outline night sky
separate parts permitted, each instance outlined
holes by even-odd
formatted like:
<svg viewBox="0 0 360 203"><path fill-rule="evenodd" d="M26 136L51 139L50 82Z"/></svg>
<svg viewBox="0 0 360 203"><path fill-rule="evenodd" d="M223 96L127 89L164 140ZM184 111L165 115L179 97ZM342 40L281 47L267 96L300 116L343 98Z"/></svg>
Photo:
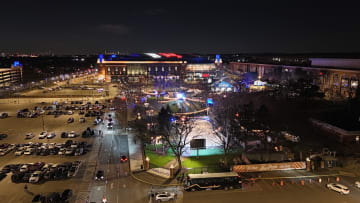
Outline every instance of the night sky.
<svg viewBox="0 0 360 203"><path fill-rule="evenodd" d="M1 21L0 42L0 52L42 52L50 50L55 53L87 53L102 52L106 50L115 50L123 52L161 52L198 53L229 53L240 52L244 53L285 52L360 52L360 13L357 6L346 1L338 1L335 5L328 1L324 3L316 3L309 1L253 1L193 1L170 0L166 1L136 1L132 0L102 1L95 2L75 0L71 1L39 0L14 0L2 2L0 16Z"/></svg>

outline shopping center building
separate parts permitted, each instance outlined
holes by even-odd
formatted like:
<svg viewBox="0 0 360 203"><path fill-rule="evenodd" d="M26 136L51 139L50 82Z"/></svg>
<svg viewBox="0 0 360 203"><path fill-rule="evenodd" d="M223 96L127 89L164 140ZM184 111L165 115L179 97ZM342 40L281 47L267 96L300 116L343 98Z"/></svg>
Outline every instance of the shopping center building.
<svg viewBox="0 0 360 203"><path fill-rule="evenodd" d="M100 55L97 63L99 75L99 79L102 79L108 82L118 82L141 83L149 82L157 80L177 80L181 79L182 73L185 70L186 62L181 55L170 53L161 53L157 54L153 53L146 53L144 54L120 55L112 55L104 57L103 55Z"/></svg>
<svg viewBox="0 0 360 203"><path fill-rule="evenodd" d="M312 84L319 86L321 91L325 93L326 97L331 98L335 98L339 97L346 98L352 95L354 95L359 85L360 79L360 59L327 58L309 58L311 65L307 66L286 65L276 64L251 63L237 62L231 62L229 65L229 69L234 73L241 75L248 73L256 73L258 78L263 80L278 81L296 80L301 78L305 78L311 81Z"/></svg>

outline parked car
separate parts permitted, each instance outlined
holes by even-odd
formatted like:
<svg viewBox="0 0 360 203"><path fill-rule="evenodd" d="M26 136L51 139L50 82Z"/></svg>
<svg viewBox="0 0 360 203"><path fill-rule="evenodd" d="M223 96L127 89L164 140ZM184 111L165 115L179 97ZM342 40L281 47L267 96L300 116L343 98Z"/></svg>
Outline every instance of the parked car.
<svg viewBox="0 0 360 203"><path fill-rule="evenodd" d="M7 138L9 136L7 134L1 133L0 136L0 140Z"/></svg>
<svg viewBox="0 0 360 203"><path fill-rule="evenodd" d="M67 121L69 123L73 123L74 122L74 118L70 117Z"/></svg>
<svg viewBox="0 0 360 203"><path fill-rule="evenodd" d="M6 149L0 149L0 155L3 156L10 152L12 149L8 148L4 148Z"/></svg>
<svg viewBox="0 0 360 203"><path fill-rule="evenodd" d="M46 198L46 201L44 202L49 203L56 203L61 202L61 197L59 193L55 192L52 192L54 193L50 193Z"/></svg>
<svg viewBox="0 0 360 203"><path fill-rule="evenodd" d="M350 190L348 189L349 188L341 184L335 183L328 183L330 184L326 184L326 187L331 190L338 192L341 194L349 194L350 192Z"/></svg>
<svg viewBox="0 0 360 203"><path fill-rule="evenodd" d="M72 195L72 190L70 189L65 189L62 194L61 197L62 202L68 202Z"/></svg>
<svg viewBox="0 0 360 203"><path fill-rule="evenodd" d="M356 181L355 184L356 187L359 188L360 188L360 181Z"/></svg>
<svg viewBox="0 0 360 203"><path fill-rule="evenodd" d="M70 168L67 174L67 177L71 177L75 176L77 169L77 167L74 167L74 166Z"/></svg>
<svg viewBox="0 0 360 203"><path fill-rule="evenodd" d="M66 132L62 132L61 134L61 138L68 138L68 133Z"/></svg>
<svg viewBox="0 0 360 203"><path fill-rule="evenodd" d="M156 195L155 200L158 201L163 201L161 202L165 201L175 200L173 199L175 199L175 195L174 193L164 192L162 193L160 193Z"/></svg>
<svg viewBox="0 0 360 203"><path fill-rule="evenodd" d="M68 111L67 114L69 115L73 115L75 113L72 111Z"/></svg>
<svg viewBox="0 0 360 203"><path fill-rule="evenodd" d="M44 203L46 198L47 197L40 195L42 194L37 194L37 196L36 194L32 200L33 203Z"/></svg>
<svg viewBox="0 0 360 203"><path fill-rule="evenodd" d="M71 131L68 135L68 138L75 138L76 136L76 135L75 131Z"/></svg>
<svg viewBox="0 0 360 203"><path fill-rule="evenodd" d="M3 118L1 119L6 118L8 117L8 113L0 113L0 118Z"/></svg>
<svg viewBox="0 0 360 203"><path fill-rule="evenodd" d="M8 175L6 173L0 172L0 181L6 177Z"/></svg>
<svg viewBox="0 0 360 203"><path fill-rule="evenodd" d="M27 148L24 152L24 155L29 155L34 154L32 153L36 150L33 148L29 148L31 147Z"/></svg>
<svg viewBox="0 0 360 203"><path fill-rule="evenodd" d="M51 139L55 137L57 135L53 132L47 135L47 139Z"/></svg>
<svg viewBox="0 0 360 203"><path fill-rule="evenodd" d="M19 149L19 147L15 152L15 156L19 156L23 155L24 151L24 149L22 148Z"/></svg>
<svg viewBox="0 0 360 203"><path fill-rule="evenodd" d="M31 177L29 179L29 183L36 183L40 181L42 177L43 172L41 171L34 171L36 172L32 173Z"/></svg>
<svg viewBox="0 0 360 203"><path fill-rule="evenodd" d="M47 131L44 131L39 134L39 139L43 139L47 137Z"/></svg>
<svg viewBox="0 0 360 203"><path fill-rule="evenodd" d="M29 133L25 135L25 139L31 139L35 137L36 136L32 133Z"/></svg>
<svg viewBox="0 0 360 203"><path fill-rule="evenodd" d="M70 155L74 155L75 150L73 149L75 148L67 148L65 152L65 155L72 156Z"/></svg>
<svg viewBox="0 0 360 203"><path fill-rule="evenodd" d="M79 120L80 123L84 123L86 121L84 117L81 117Z"/></svg>
<svg viewBox="0 0 360 203"><path fill-rule="evenodd" d="M75 151L75 156L79 156L83 154L84 151L83 148L77 148Z"/></svg>

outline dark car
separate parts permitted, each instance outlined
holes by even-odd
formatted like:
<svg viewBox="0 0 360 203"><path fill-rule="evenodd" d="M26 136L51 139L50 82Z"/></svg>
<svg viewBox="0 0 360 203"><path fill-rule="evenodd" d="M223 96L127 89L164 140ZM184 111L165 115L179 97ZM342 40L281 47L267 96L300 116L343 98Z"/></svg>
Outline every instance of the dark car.
<svg viewBox="0 0 360 203"><path fill-rule="evenodd" d="M25 174L22 178L22 182L24 182L28 183L31 176L31 173L25 173Z"/></svg>
<svg viewBox="0 0 360 203"><path fill-rule="evenodd" d="M83 115L84 113L84 111L79 111L79 115Z"/></svg>
<svg viewBox="0 0 360 203"><path fill-rule="evenodd" d="M0 134L0 140L8 137L8 135L6 134Z"/></svg>
<svg viewBox="0 0 360 203"><path fill-rule="evenodd" d="M61 197L59 193L55 192L51 193L46 197L46 203L56 203L61 202Z"/></svg>
<svg viewBox="0 0 360 203"><path fill-rule="evenodd" d="M6 177L7 175L7 173L0 172L0 181Z"/></svg>
<svg viewBox="0 0 360 203"><path fill-rule="evenodd" d="M1 172L4 173L9 173L11 169L11 165L6 165L2 168Z"/></svg>
<svg viewBox="0 0 360 203"><path fill-rule="evenodd" d="M74 122L74 118L70 117L67 121L69 123L73 123Z"/></svg>
<svg viewBox="0 0 360 203"><path fill-rule="evenodd" d="M61 134L61 138L67 138L68 137L68 133L66 132L62 132Z"/></svg>
<svg viewBox="0 0 360 203"><path fill-rule="evenodd" d="M95 176L95 180L103 180L104 178L104 171L99 170L99 172L98 170Z"/></svg>
<svg viewBox="0 0 360 203"><path fill-rule="evenodd" d="M65 143L64 147L66 148L71 146L73 142L72 140L67 140Z"/></svg>
<svg viewBox="0 0 360 203"><path fill-rule="evenodd" d="M32 201L32 202L37 203L41 203L45 202L45 196L40 195L42 194L39 194L35 195Z"/></svg>
<svg viewBox="0 0 360 203"><path fill-rule="evenodd" d="M72 190L70 189L65 189L62 194L61 196L61 200L64 202L70 201L68 200L71 198L72 194Z"/></svg>

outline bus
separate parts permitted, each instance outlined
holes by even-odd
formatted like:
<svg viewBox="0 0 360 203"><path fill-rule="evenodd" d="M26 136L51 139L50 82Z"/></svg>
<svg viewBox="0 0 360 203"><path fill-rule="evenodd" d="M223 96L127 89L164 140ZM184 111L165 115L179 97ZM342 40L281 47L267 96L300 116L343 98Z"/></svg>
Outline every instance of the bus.
<svg viewBox="0 0 360 203"><path fill-rule="evenodd" d="M236 189L241 189L242 187L242 182L240 177L237 173L233 172L225 172L221 173L216 173L194 174L188 174L188 175L185 181L184 190L187 191L208 190L225 189L223 190Z"/></svg>

